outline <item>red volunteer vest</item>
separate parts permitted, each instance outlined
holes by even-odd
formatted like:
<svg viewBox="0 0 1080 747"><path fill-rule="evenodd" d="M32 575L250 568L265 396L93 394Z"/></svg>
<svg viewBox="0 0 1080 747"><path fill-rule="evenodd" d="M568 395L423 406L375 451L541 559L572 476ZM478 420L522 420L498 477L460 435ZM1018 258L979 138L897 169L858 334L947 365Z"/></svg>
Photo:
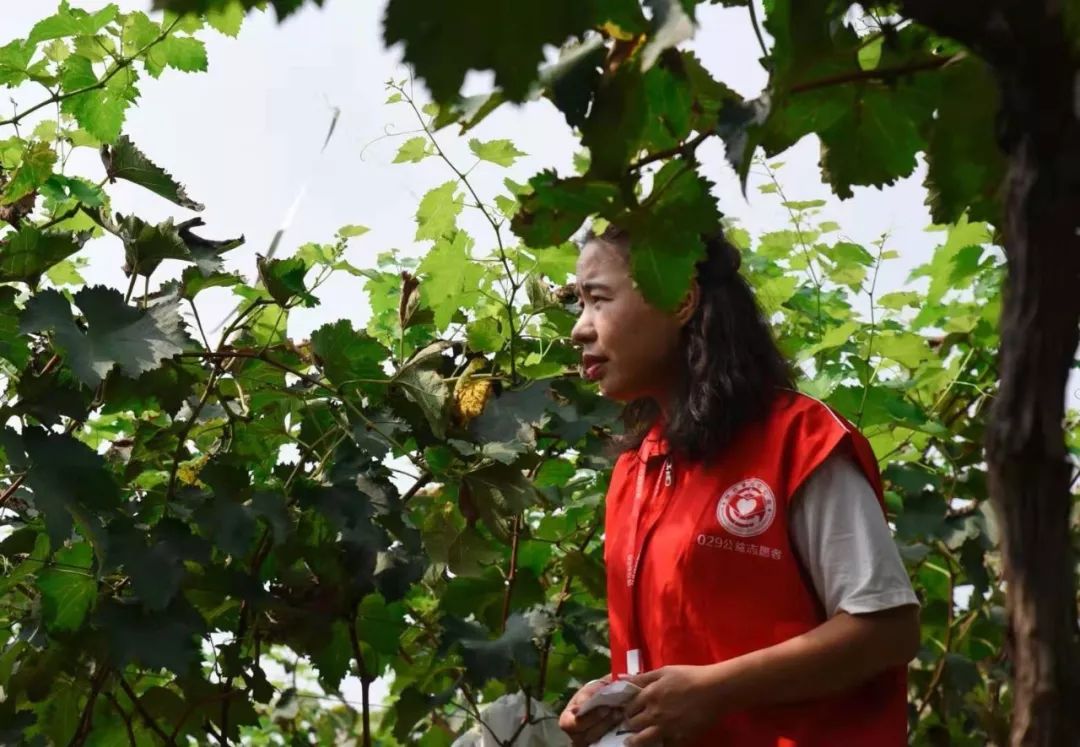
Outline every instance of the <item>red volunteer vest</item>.
<svg viewBox="0 0 1080 747"><path fill-rule="evenodd" d="M613 675L625 674L627 650L639 649L642 672L668 665L707 665L771 646L811 630L826 620L821 605L794 551L788 529L788 514L795 492L830 453L841 448L849 450L882 501L881 480L870 445L856 429L823 404L800 394L783 392L764 421L748 426L718 461L706 465L673 462L669 481L665 473L666 445L654 428L637 452L622 454L615 467L606 502L605 550ZM906 744L906 670L901 667L840 695L793 704L764 707L723 716L696 744L747 747L898 747ZM632 525L640 470L645 470L636 530ZM634 551L630 543L635 540L640 554L630 586Z"/></svg>

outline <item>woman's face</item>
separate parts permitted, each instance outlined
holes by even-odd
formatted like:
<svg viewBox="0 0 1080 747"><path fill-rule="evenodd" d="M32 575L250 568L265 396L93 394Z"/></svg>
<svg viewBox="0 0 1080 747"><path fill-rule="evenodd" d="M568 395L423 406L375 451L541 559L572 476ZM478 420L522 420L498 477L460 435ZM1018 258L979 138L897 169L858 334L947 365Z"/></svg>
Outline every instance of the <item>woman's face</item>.
<svg viewBox="0 0 1080 747"><path fill-rule="evenodd" d="M572 330L572 340L583 348L582 373L584 377L598 382L602 395L618 401L629 401L644 397L651 397L663 403L679 371L680 329L689 315L685 308L673 313L664 312L648 303L634 285L625 253L605 242L594 240L584 246L577 264L577 284L583 312Z"/></svg>

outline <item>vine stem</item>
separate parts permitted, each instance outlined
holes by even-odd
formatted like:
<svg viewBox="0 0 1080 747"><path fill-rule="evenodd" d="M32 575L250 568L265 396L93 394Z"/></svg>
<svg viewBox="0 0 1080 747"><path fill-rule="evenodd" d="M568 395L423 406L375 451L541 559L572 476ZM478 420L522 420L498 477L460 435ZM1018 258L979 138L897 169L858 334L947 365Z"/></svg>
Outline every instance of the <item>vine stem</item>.
<svg viewBox="0 0 1080 747"><path fill-rule="evenodd" d="M175 739L166 734L142 705L137 695L122 676L118 679L122 689L132 703L135 710L144 722L156 735L162 739L165 744L175 746Z"/></svg>
<svg viewBox="0 0 1080 747"><path fill-rule="evenodd" d="M109 672L109 667L103 666L99 672L95 675L91 685L91 691L81 715L77 729L69 743L69 747L76 747L84 744L91 731L93 722L93 712L95 704L101 692L102 687Z"/></svg>
<svg viewBox="0 0 1080 747"><path fill-rule="evenodd" d="M137 747L137 741L135 737L134 730L131 721L131 715L123 709L118 700L111 692L107 691L103 694L120 716L125 726L128 736L129 744L133 747Z"/></svg>
<svg viewBox="0 0 1080 747"><path fill-rule="evenodd" d="M440 146L416 105L411 95L399 86L390 86L401 94L413 111L421 125L426 136L440 157L453 172L473 197L477 207L491 226L496 240L499 256L511 288L510 292L504 303L510 333L509 338L509 351L511 374L511 379L516 381L516 364L515 341L518 335L518 329L514 322L513 301L521 287L512 271L507 258L499 224L484 205L468 178L449 158Z"/></svg>
<svg viewBox="0 0 1080 747"><path fill-rule="evenodd" d="M861 421L864 413L869 391L876 377L878 367L875 366L873 370L870 369L870 361L873 355L873 349L877 328L876 322L875 301L876 286L884 252L884 247L887 237L883 236L879 244L879 250L875 265L874 274L868 294L870 305L870 329L866 360L867 368L870 372L863 393L855 422L857 426L861 426Z"/></svg>
<svg viewBox="0 0 1080 747"><path fill-rule="evenodd" d="M166 39L181 19L177 18L153 40L130 57L120 57L115 64L100 80L95 83L67 93L56 93L47 99L5 120L0 120L0 126L13 125L17 127L18 123L29 115L47 106L60 103L68 99L90 92L104 88L112 78L116 76L120 71L128 67L152 48Z"/></svg>
<svg viewBox="0 0 1080 747"><path fill-rule="evenodd" d="M514 519L513 523L511 553L502 610L502 626L504 633L509 615L512 595L517 572L517 568L518 554L522 520L520 513Z"/></svg>
<svg viewBox="0 0 1080 747"><path fill-rule="evenodd" d="M763 60L768 60L770 57L770 53L764 40L761 30L756 8L756 0L749 0L747 4L752 27L763 54Z"/></svg>
<svg viewBox="0 0 1080 747"><path fill-rule="evenodd" d="M357 671L362 687L362 714L363 732L362 741L363 747L372 747L372 737L370 723L370 684L374 679L367 667L363 657L356 627L356 620L359 610L359 604L354 608L353 619L348 622L350 641L357 667Z"/></svg>
<svg viewBox="0 0 1080 747"><path fill-rule="evenodd" d="M952 55L935 57L904 65L845 73L793 85L790 89L791 93L796 94L844 84L869 80L893 78L899 76L938 69L961 58L962 53Z"/></svg>
<svg viewBox="0 0 1080 747"><path fill-rule="evenodd" d="M0 509L4 506L10 497L21 485L24 481L27 473L23 473L14 479L14 480L4 491L2 495L0 495Z"/></svg>
<svg viewBox="0 0 1080 747"><path fill-rule="evenodd" d="M548 665L554 633L554 629L545 636L541 651L539 671L539 683L538 690L542 694L545 690ZM553 615L557 619L562 612L566 602L570 597L570 591L574 576L567 573ZM578 552L584 552L600 528L600 522L595 522L590 528L584 539L578 545Z"/></svg>

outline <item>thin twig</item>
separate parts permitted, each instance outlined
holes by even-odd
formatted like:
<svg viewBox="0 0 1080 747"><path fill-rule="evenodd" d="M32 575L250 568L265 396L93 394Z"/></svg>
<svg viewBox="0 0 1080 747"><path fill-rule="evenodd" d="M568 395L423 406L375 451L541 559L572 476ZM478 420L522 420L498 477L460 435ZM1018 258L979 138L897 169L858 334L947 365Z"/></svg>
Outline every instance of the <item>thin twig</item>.
<svg viewBox="0 0 1080 747"><path fill-rule="evenodd" d="M794 85L790 89L790 93L794 94L851 83L871 80L890 79L899 76L938 69L960 58L961 54L932 58L894 67L855 71L831 76Z"/></svg>
<svg viewBox="0 0 1080 747"><path fill-rule="evenodd" d="M24 473L15 478L14 480L4 491L0 496L0 508L3 508L8 500L22 484L26 477L26 473Z"/></svg>
<svg viewBox="0 0 1080 747"><path fill-rule="evenodd" d="M747 4L752 25L754 32L763 54L763 64L769 61L770 53L764 40L760 27L760 25L755 5L756 0L749 0Z"/></svg>
<svg viewBox="0 0 1080 747"><path fill-rule="evenodd" d="M639 171L645 166L655 162L681 156L688 157L694 153L699 145L707 138L715 133L710 130L701 133L677 146L650 154L633 163L628 167L630 171Z"/></svg>
<svg viewBox="0 0 1080 747"><path fill-rule="evenodd" d="M92 729L93 721L93 710L105 680L110 670L108 666L101 666L100 671L96 673L92 681L90 694L80 717L78 726L69 743L69 747L76 747L85 743Z"/></svg>
<svg viewBox="0 0 1080 747"><path fill-rule="evenodd" d="M105 696L120 716L125 726L128 736L130 747L137 747L137 741L135 737L134 730L131 721L131 715L123 709L118 700L112 692L106 690Z"/></svg>
<svg viewBox="0 0 1080 747"><path fill-rule="evenodd" d="M430 473L426 472L419 476L413 485L401 496L401 503L406 504L424 487L432 481L433 477Z"/></svg>
<svg viewBox="0 0 1080 747"><path fill-rule="evenodd" d="M165 733L143 706L138 697L122 676L119 679L121 687L133 705L140 717L149 728L168 745L176 745L175 740Z"/></svg>
<svg viewBox="0 0 1080 747"><path fill-rule="evenodd" d="M358 611L358 604L353 614L353 619L347 621L353 655L356 661L357 672L362 686L362 716L363 730L362 743L364 747L372 747L372 736L370 722L370 685L374 678L368 669L364 660L356 627L356 618Z"/></svg>
<svg viewBox="0 0 1080 747"><path fill-rule="evenodd" d="M513 519L513 528L511 553L502 610L502 625L504 632L509 615L512 595L517 572L517 566L519 543L521 531L522 519L520 514Z"/></svg>

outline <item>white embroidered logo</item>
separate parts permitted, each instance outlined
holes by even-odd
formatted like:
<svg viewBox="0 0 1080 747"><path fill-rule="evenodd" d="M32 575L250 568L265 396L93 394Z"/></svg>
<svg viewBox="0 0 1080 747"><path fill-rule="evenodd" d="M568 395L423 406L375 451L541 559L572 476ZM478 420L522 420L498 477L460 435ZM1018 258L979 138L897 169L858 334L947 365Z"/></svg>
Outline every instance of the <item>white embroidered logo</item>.
<svg viewBox="0 0 1080 747"><path fill-rule="evenodd" d="M750 478L737 483L724 492L717 505L716 514L717 520L725 530L738 537L751 537L763 534L771 525L776 515L776 499L771 489L762 479Z"/></svg>

